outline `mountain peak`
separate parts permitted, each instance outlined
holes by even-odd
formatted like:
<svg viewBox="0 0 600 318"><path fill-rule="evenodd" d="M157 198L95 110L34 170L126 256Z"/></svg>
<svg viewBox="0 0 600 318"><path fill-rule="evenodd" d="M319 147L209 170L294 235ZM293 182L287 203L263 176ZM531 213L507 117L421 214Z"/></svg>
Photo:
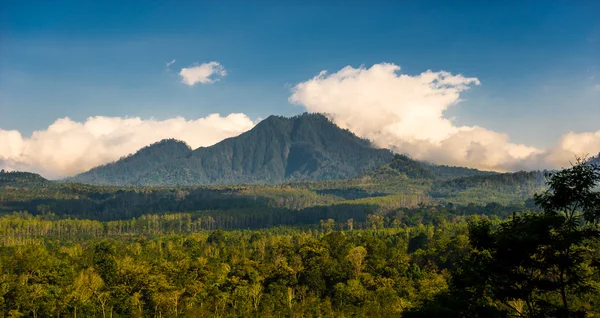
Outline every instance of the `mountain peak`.
<svg viewBox="0 0 600 318"><path fill-rule="evenodd" d="M157 142L151 144L138 150L135 154L129 156L134 156L138 154L150 151L163 150L182 152L190 151L193 149L185 142L177 139L172 138L164 139Z"/></svg>
<svg viewBox="0 0 600 318"><path fill-rule="evenodd" d="M348 131L340 128L322 114L306 113L295 117L270 116L259 123L252 129L236 137L229 138L209 147L203 147L193 150L183 143L175 140L164 140L141 149L137 152L114 163L95 168L71 179L79 182L98 184L135 185L178 185L260 183L277 183L286 181L305 180L341 179L354 177L367 170L375 168L391 160L393 156L389 150L373 148L370 142L360 138Z"/></svg>

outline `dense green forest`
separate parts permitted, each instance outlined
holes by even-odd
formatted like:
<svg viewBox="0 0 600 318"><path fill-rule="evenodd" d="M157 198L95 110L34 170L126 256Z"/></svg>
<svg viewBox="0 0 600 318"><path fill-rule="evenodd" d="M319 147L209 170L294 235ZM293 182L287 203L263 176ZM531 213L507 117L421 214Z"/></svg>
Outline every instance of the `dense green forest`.
<svg viewBox="0 0 600 318"><path fill-rule="evenodd" d="M275 186L196 187L101 187L78 184L49 182L34 174L13 172L0 174L3 214L0 219L0 315L11 317L187 317L210 316L228 317L335 316L386 317L588 317L600 316L600 265L598 221L600 214L600 168L581 162L571 168L549 174L548 188L539 188L539 173L492 174L450 179L432 179L418 170L410 178L406 172L390 179L394 166L347 181L308 182ZM483 195L475 200L467 200L465 193ZM33 207L19 210L8 212L10 206Z"/></svg>
<svg viewBox="0 0 600 318"><path fill-rule="evenodd" d="M437 166L435 172L442 173L442 177L435 176L428 166L401 155L396 155L390 162L352 179L296 182L275 185L189 186L161 187L97 186L67 182L51 182L35 174L20 172L0 172L0 213L10 213L14 211L26 211L33 215L52 213L62 218L80 218L104 221L132 219L149 214L180 212L198 212L231 214L244 221L235 222L234 228L256 228L279 225L312 224L323 218L342 220L351 217L361 222L369 214L387 215L396 213L400 209L413 209L421 205L447 209L458 215L469 215L475 212L506 216L517 210L530 209L534 207L531 200L533 194L543 190L545 180L542 172L524 172L500 174L475 171L463 168Z"/></svg>

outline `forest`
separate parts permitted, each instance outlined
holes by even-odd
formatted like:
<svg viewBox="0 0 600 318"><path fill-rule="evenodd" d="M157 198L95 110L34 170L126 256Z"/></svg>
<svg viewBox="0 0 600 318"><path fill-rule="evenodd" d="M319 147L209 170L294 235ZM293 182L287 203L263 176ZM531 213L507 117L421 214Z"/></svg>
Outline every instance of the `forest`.
<svg viewBox="0 0 600 318"><path fill-rule="evenodd" d="M402 176L403 182L377 183L377 176L345 181L308 182L275 186L199 187L100 187L66 183L55 184L33 174L12 172L0 174L2 207L6 210L0 216L0 316L14 317L332 317L592 317L600 315L600 257L598 220L600 216L600 167L582 161L569 168L547 174L546 187L538 188L539 173L477 175L430 183L418 170L413 179ZM477 200L466 199L479 193Z"/></svg>

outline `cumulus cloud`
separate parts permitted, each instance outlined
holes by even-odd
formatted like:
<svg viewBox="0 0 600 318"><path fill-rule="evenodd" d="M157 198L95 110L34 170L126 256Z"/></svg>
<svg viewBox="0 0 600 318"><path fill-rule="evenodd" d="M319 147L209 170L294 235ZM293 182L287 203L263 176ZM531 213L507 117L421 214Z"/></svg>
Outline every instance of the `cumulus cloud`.
<svg viewBox="0 0 600 318"><path fill-rule="evenodd" d="M49 178L61 178L85 171L95 166L116 160L154 142L167 138L175 138L186 142L193 148L212 145L226 138L236 136L252 128L255 123L247 116L240 113L234 113L224 117L216 113L203 118L190 120L180 117L164 120L111 117L90 117L84 122L77 122L67 118L58 119L45 130L33 132L30 138L23 137L18 131L8 131L0 129L0 168L11 170L21 170L37 172Z"/></svg>
<svg viewBox="0 0 600 318"><path fill-rule="evenodd" d="M444 116L444 111L461 101L460 93L480 83L478 79L441 71L437 72L427 71L417 75L401 74L399 65L380 63L368 68L363 67L355 68L348 66L332 74L323 71L313 78L293 87L289 102L305 106L308 111L327 113L335 123L354 132L361 137L370 139L378 146L392 149L401 153L406 153L415 158L440 164L457 165L501 171L522 169L555 167L566 164L577 155L583 155L600 151L600 132L583 134L572 133L565 136L552 149L542 149L512 142L507 134L493 131L480 126L459 126Z"/></svg>
<svg viewBox="0 0 600 318"><path fill-rule="evenodd" d="M536 162L542 161L553 167L564 167L574 160L575 157L592 156L596 155L600 153L600 130L593 132L586 132L580 133L570 132L562 136L558 142L551 148L537 156L529 166L534 167Z"/></svg>
<svg viewBox="0 0 600 318"><path fill-rule="evenodd" d="M219 80L219 78L227 75L225 68L218 62L214 61L208 63L204 63L199 65L192 66L188 68L182 68L179 74L182 78L182 83L187 85L192 86L198 83L205 84L210 84L215 82Z"/></svg>

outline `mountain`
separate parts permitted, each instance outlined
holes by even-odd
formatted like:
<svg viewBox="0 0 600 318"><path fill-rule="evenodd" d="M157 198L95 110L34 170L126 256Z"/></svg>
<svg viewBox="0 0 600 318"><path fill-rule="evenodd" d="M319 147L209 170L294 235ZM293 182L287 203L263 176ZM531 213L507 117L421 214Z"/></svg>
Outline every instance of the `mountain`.
<svg viewBox="0 0 600 318"><path fill-rule="evenodd" d="M108 185L126 185L131 184L131 176L144 175L171 161L187 157L192 154L192 149L184 142L173 139L166 139L152 144L141 149L134 154L123 158L116 162L96 167L87 172L67 180L72 181L91 184Z"/></svg>
<svg viewBox="0 0 600 318"><path fill-rule="evenodd" d="M405 155L396 154L391 161L371 171L367 171L364 175L374 177L380 180L390 179L398 177L416 179L433 179L437 176L428 169L426 169L423 163L412 159Z"/></svg>
<svg viewBox="0 0 600 318"><path fill-rule="evenodd" d="M429 163L423 163L424 168L428 170L439 179L449 179L471 177L484 176L488 176L497 175L497 172L489 171L485 171L472 168L461 167L442 165L437 165Z"/></svg>
<svg viewBox="0 0 600 318"><path fill-rule="evenodd" d="M103 185L196 185L258 183L271 184L286 181L345 179L355 177L364 172L390 162L394 157L390 150L374 148L368 140L361 139L349 131L340 128L321 114L305 114L290 118L271 116L256 125L253 129L238 136L224 140L212 146L192 150L183 143L175 140L165 140L142 149L135 154L109 164L98 167L69 179L69 181Z"/></svg>
<svg viewBox="0 0 600 318"><path fill-rule="evenodd" d="M376 169L366 172L365 175L381 179L398 177L402 177L414 179L436 179L441 180L494 175L499 173L488 171L483 171L470 168L441 165L436 165L429 163L415 160L405 155L400 154L396 154L392 160Z"/></svg>
<svg viewBox="0 0 600 318"><path fill-rule="evenodd" d="M13 171L15 172L8 172L4 170L0 170L0 188L9 187L42 187L50 185L52 182L35 173Z"/></svg>

